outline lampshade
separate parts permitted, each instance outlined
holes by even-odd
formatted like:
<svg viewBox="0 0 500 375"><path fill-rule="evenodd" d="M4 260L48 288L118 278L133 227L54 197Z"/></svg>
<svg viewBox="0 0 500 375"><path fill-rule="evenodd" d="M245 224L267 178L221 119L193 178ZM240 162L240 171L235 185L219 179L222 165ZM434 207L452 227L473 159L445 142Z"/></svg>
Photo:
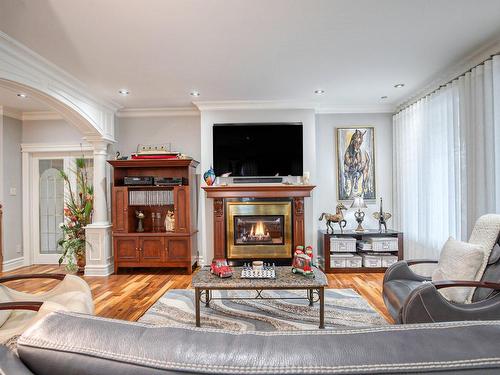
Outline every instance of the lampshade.
<svg viewBox="0 0 500 375"><path fill-rule="evenodd" d="M367 208L367 205L366 205L362 196L357 196L359 197L355 197L351 206L349 207L352 208L359 209L363 208Z"/></svg>

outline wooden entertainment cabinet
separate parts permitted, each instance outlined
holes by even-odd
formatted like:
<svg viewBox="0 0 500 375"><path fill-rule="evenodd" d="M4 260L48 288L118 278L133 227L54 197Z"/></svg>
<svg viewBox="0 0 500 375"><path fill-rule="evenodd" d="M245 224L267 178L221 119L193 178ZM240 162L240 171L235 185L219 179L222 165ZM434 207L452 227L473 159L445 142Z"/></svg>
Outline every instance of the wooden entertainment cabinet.
<svg viewBox="0 0 500 375"><path fill-rule="evenodd" d="M120 267L181 267L186 269L190 275L197 258L197 245L196 241L197 225L197 193L196 168L199 163L191 159L174 159L170 160L113 160L108 162L113 166L112 207L114 262L115 274ZM174 186L136 185L124 185L125 176L179 177L184 179L183 185ZM175 223L174 231L166 232L164 222L168 210L174 211ZM140 209L146 215L143 222L144 232L137 232L137 222L136 213ZM134 196L163 197L155 200L150 198L145 202L136 200ZM153 213L160 216L155 229L153 225Z"/></svg>

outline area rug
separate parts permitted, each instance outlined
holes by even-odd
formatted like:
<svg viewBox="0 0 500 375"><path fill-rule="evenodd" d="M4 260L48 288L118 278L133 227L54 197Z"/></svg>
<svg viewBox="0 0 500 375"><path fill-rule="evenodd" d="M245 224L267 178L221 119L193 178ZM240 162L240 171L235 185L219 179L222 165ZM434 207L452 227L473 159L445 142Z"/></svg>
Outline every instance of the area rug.
<svg viewBox="0 0 500 375"><path fill-rule="evenodd" d="M311 330L318 329L319 319L319 304L315 302L314 307L310 307L307 300L212 300L209 308L201 303L201 327L239 331ZM379 326L388 324L383 317L374 310L361 296L351 289L325 289L325 329L332 329L344 327L362 327ZM194 290L174 289L169 291L164 295L140 318L139 322L165 326L186 326L193 327L195 323ZM263 291L263 297L305 297L305 291L294 291L278 290L276 291ZM255 291L213 291L213 297L251 297L255 295Z"/></svg>

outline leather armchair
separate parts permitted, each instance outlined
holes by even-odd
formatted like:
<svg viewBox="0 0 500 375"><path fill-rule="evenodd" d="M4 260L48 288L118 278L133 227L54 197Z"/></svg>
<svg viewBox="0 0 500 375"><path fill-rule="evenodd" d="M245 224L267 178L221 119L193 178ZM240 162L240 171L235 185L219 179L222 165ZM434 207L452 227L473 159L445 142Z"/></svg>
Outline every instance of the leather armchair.
<svg viewBox="0 0 500 375"><path fill-rule="evenodd" d="M398 323L418 323L471 320L500 320L500 249L499 242L495 246L490 256L488 264L481 281L454 281L432 282L430 277L419 275L410 268L416 265L438 263L434 260L422 260L400 261L389 268L384 276L383 287L383 296L385 304L394 320ZM461 304L448 301L439 293L439 289L452 287L476 287L471 304Z"/></svg>

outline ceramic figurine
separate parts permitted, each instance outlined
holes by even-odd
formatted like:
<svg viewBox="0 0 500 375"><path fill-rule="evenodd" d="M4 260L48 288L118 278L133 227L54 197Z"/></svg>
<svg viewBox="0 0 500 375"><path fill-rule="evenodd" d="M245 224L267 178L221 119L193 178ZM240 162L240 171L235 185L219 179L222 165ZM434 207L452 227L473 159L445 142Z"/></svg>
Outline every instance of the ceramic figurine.
<svg viewBox="0 0 500 375"><path fill-rule="evenodd" d="M167 232L171 232L175 230L175 219L174 212L169 210L168 209L165 219L165 228Z"/></svg>
<svg viewBox="0 0 500 375"><path fill-rule="evenodd" d="M208 186L212 186L214 184L216 177L215 173L212 167L212 166L204 173L203 177L205 181Z"/></svg>
<svg viewBox="0 0 500 375"><path fill-rule="evenodd" d="M295 275L295 273L300 273L305 276L310 277L314 277L314 273L312 269L312 247L308 246L304 252L304 246L297 246L294 255L292 266L292 271Z"/></svg>
<svg viewBox="0 0 500 375"><path fill-rule="evenodd" d="M332 234L334 234L333 223L338 223L340 228L341 233L343 233L343 227L344 229L346 225L346 221L344 218L342 210L347 210L347 208L343 203L339 203L336 207L336 214L325 213L323 212L320 217L319 220L320 221L324 219L326 220L327 232L328 234L331 231Z"/></svg>
<svg viewBox="0 0 500 375"><path fill-rule="evenodd" d="M138 220L136 231L137 232L144 232L143 221L145 217L145 214L141 211L140 210L135 212L136 217Z"/></svg>
<svg viewBox="0 0 500 375"><path fill-rule="evenodd" d="M380 207L379 212L377 212L373 213L373 217L377 220L378 220L379 228L379 232L382 232L382 226L384 227L384 231L387 232L387 222L392 216L391 214L387 212L383 212L383 208L382 204L383 202L381 197L380 199Z"/></svg>

